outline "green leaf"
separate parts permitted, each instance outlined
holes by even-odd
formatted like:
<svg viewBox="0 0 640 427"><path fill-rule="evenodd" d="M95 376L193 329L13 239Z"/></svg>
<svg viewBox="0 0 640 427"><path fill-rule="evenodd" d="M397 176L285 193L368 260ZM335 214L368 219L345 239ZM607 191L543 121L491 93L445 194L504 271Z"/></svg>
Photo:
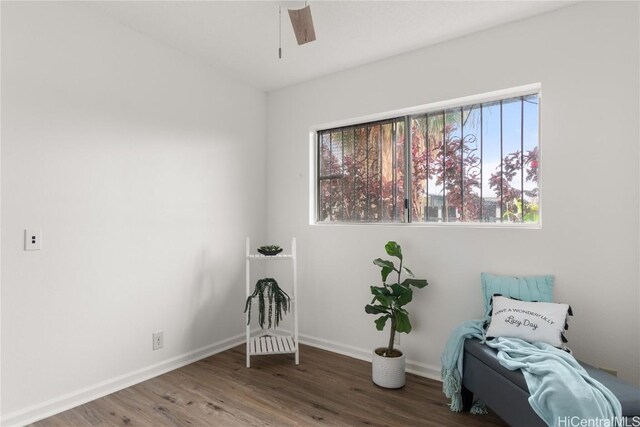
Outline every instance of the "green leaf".
<svg viewBox="0 0 640 427"><path fill-rule="evenodd" d="M365 312L369 314L387 314L389 309L378 306L370 305L370 304L365 306Z"/></svg>
<svg viewBox="0 0 640 427"><path fill-rule="evenodd" d="M391 307L391 302L390 298L391 294L389 290L383 287L370 286L371 292L374 296L375 300L376 300L382 305L386 307Z"/></svg>
<svg viewBox="0 0 640 427"><path fill-rule="evenodd" d="M390 300L388 298L381 296L376 296L375 299L379 305L386 308L390 308L392 304Z"/></svg>
<svg viewBox="0 0 640 427"><path fill-rule="evenodd" d="M418 288L423 288L427 286L428 284L427 280L423 279L420 279L408 278L403 281L402 285L407 286L407 287L410 285L414 286Z"/></svg>
<svg viewBox="0 0 640 427"><path fill-rule="evenodd" d="M376 265L380 267L387 267L392 269L393 270L397 271L393 262L388 260L384 260L380 258L378 258L373 261L373 263Z"/></svg>
<svg viewBox="0 0 640 427"><path fill-rule="evenodd" d="M391 291L386 287L382 286L370 286L371 293L374 295L381 295L386 297L391 295Z"/></svg>
<svg viewBox="0 0 640 427"><path fill-rule="evenodd" d="M404 266L402 267L403 271L404 271L411 277L415 277L412 271L408 268Z"/></svg>
<svg viewBox="0 0 640 427"><path fill-rule="evenodd" d="M389 274L394 271L397 271L393 262L391 261L385 260L378 258L373 261L373 263L378 266L381 267L381 274L383 283L387 281L386 280Z"/></svg>
<svg viewBox="0 0 640 427"><path fill-rule="evenodd" d="M392 273L394 270L392 269L387 267L383 267L381 270L381 275L383 284L384 283L386 283L387 278L391 272Z"/></svg>
<svg viewBox="0 0 640 427"><path fill-rule="evenodd" d="M381 331L384 329L387 319L389 319L389 315L385 315L387 316L383 316L375 320L376 328L377 330Z"/></svg>
<svg viewBox="0 0 640 427"><path fill-rule="evenodd" d="M404 290L408 289L408 287L404 286L401 284L394 283L394 284L389 285L390 290L391 288L391 293L393 296L397 296L401 294Z"/></svg>
<svg viewBox="0 0 640 427"><path fill-rule="evenodd" d="M396 328L396 332L402 332L407 333L411 332L412 328L409 318L407 313L399 310L395 312Z"/></svg>
<svg viewBox="0 0 640 427"><path fill-rule="evenodd" d="M396 300L396 306L400 307L407 304L412 300L413 292L411 289L405 286L397 284L393 284L391 287Z"/></svg>
<svg viewBox="0 0 640 427"><path fill-rule="evenodd" d="M394 241L390 241L385 245L385 249L388 255L396 257L402 260L402 257L401 246L399 245Z"/></svg>

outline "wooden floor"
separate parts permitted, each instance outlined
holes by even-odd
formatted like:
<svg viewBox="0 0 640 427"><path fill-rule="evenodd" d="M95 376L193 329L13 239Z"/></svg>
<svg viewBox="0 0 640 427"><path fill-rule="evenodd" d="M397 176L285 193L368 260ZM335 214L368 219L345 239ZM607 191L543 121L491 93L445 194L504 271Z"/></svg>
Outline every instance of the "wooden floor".
<svg viewBox="0 0 640 427"><path fill-rule="evenodd" d="M252 357L252 368L245 368L245 346L239 346L33 424L38 427L53 426L310 426L318 425L339 426L506 426L501 420L493 415L480 416L450 412L445 398L442 394L440 382L408 374L406 387L399 390L386 390L372 384L369 363L307 346L301 346L300 365L295 366L292 355L276 355Z"/></svg>

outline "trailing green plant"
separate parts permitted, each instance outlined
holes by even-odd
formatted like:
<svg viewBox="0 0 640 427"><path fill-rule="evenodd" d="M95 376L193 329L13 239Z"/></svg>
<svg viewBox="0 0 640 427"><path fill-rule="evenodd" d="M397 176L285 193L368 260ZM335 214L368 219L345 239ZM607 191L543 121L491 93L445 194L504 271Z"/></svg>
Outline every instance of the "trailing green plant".
<svg viewBox="0 0 640 427"><path fill-rule="evenodd" d="M266 320L269 328L278 326L283 317L283 313L286 314L290 308L290 298L288 294L280 288L276 280L272 278L264 278L257 281L255 287L253 294L247 298L244 312L248 314L248 325L251 320L251 315L252 299L257 297L258 303L258 323L263 330ZM268 309L268 313L265 313L267 300L269 305Z"/></svg>
<svg viewBox="0 0 640 427"><path fill-rule="evenodd" d="M382 356L389 357L396 357L400 355L394 352L394 345L395 333L409 333L412 329L408 311L402 307L412 301L413 291L411 287L422 288L428 285L427 280L423 279L416 279L410 269L403 265L403 257L400 245L393 241L388 241L385 246L386 253L390 256L396 257L399 261L398 267L391 261L378 258L372 262L381 268L382 286L370 286L373 298L370 304L365 305L366 314L383 315L374 320L377 330L383 330L388 320L392 321L388 346ZM387 280L392 273L397 273L397 283L387 283ZM409 277L403 280L401 279L403 271Z"/></svg>

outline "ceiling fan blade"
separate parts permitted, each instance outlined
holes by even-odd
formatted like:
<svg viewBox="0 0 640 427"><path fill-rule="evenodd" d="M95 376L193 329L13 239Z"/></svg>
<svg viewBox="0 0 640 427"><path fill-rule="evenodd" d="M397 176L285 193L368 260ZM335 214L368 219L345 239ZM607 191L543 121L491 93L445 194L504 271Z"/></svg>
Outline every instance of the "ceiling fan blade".
<svg viewBox="0 0 640 427"><path fill-rule="evenodd" d="M310 7L308 4L307 6L301 9L288 9L289 16L292 24L298 45L301 45L316 40L316 38Z"/></svg>

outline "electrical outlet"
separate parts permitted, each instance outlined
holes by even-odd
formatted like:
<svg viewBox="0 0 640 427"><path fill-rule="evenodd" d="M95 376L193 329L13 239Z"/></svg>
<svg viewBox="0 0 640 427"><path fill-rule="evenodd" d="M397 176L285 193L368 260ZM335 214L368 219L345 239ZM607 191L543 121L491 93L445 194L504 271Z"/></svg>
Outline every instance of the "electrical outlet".
<svg viewBox="0 0 640 427"><path fill-rule="evenodd" d="M153 344L153 351L159 350L159 349L163 348L163 332L161 331L152 334Z"/></svg>
<svg viewBox="0 0 640 427"><path fill-rule="evenodd" d="M40 250L41 248L42 231L39 229L25 229L24 234L24 250L27 251Z"/></svg>

